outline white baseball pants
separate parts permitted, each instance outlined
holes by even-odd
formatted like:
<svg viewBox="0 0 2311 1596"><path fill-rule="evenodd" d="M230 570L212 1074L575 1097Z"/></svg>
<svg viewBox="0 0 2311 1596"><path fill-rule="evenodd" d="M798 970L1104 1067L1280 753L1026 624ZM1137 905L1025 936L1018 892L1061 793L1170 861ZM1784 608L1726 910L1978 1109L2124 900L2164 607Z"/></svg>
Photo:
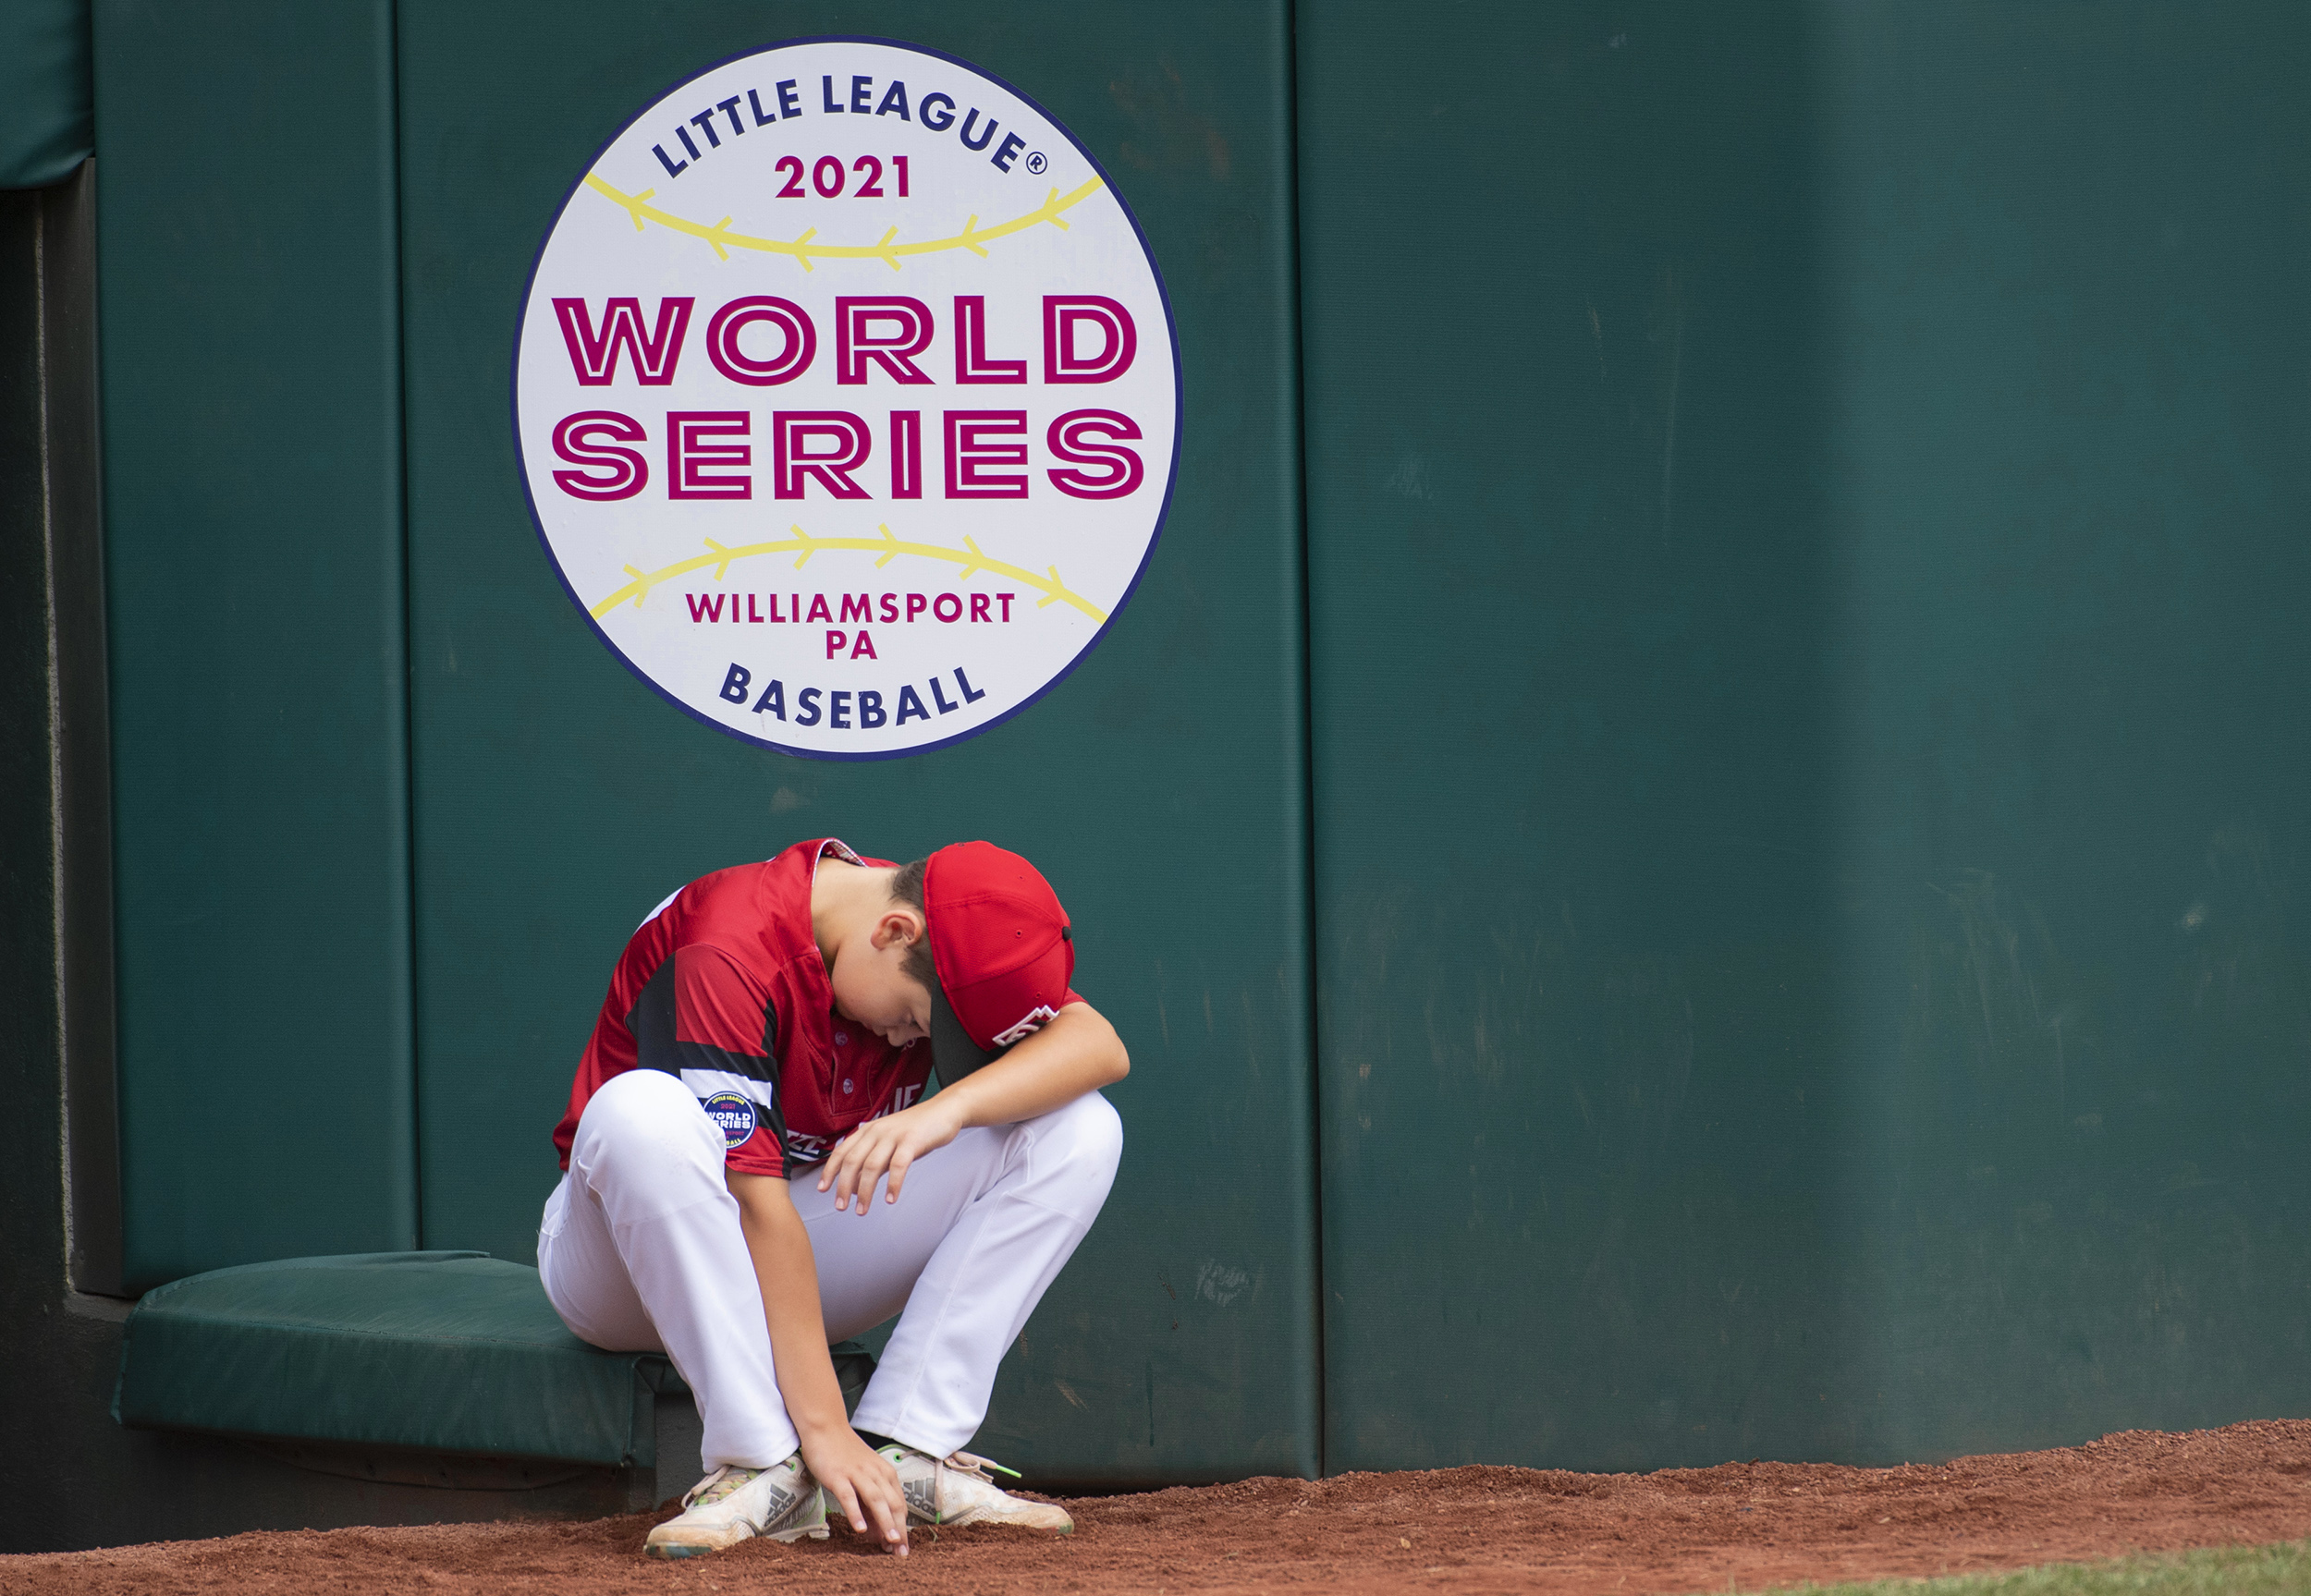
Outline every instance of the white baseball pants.
<svg viewBox="0 0 2311 1596"><path fill-rule="evenodd" d="M972 1128L912 1165L896 1205L876 1197L865 1217L834 1209L834 1192L819 1193L815 1168L792 1178L789 1188L812 1241L826 1335L831 1344L901 1315L852 1423L938 1457L963 1447L983 1422L1000 1358L1098 1213L1112 1183L1122 1146L1119 1118L1102 1096L1093 1092L1046 1115L1010 1126ZM574 1334L605 1350L665 1352L692 1390L702 1419L704 1466L772 1467L795 1452L799 1440L777 1387L762 1294L725 1175L725 1138L678 1077L635 1068L607 1080L588 1103L576 1131L569 1169L544 1206L538 1265L549 1300Z"/></svg>

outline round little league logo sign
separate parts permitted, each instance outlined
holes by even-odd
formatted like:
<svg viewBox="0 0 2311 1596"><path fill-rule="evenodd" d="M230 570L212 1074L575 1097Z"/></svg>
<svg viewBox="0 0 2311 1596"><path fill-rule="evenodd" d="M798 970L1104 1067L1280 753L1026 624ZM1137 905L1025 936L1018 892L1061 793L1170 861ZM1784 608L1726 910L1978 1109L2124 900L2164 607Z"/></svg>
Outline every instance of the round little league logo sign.
<svg viewBox="0 0 2311 1596"><path fill-rule="evenodd" d="M786 752L827 759L886 758L926 750L988 730L1064 677L1127 602L1153 550L1173 483L1180 400L1171 320L1154 259L1121 196L1065 128L1017 91L955 58L893 42L833 38L782 44L717 65L667 92L617 134L571 189L539 253L521 313L514 383L519 454L537 527L567 589L608 647L676 706L728 733Z"/></svg>

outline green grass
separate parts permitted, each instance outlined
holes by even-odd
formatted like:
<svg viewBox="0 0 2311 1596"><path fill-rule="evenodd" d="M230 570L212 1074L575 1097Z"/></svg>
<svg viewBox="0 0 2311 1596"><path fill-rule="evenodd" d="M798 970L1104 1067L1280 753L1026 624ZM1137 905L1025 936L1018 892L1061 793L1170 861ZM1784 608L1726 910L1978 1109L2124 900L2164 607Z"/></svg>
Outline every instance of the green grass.
<svg viewBox="0 0 2311 1596"><path fill-rule="evenodd" d="M2177 1553L2136 1556L2096 1564L2051 1565L2002 1573L1789 1588L1776 1596L2289 1596L2311 1592L2311 1541L2293 1541L2260 1546L2221 1548Z"/></svg>

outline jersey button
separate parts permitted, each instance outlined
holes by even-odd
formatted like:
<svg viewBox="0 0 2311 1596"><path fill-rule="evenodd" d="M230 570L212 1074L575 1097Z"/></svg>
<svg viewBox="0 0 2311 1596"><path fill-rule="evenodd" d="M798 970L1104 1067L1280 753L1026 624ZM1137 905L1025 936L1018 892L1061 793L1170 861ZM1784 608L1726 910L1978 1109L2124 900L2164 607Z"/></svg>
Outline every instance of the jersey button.
<svg viewBox="0 0 2311 1596"><path fill-rule="evenodd" d="M842 1082L842 1090L846 1094L853 1092L853 1080L847 1078Z"/></svg>
<svg viewBox="0 0 2311 1596"><path fill-rule="evenodd" d="M847 1045L850 1040L848 1031L837 1030L834 1035L834 1041L837 1045Z"/></svg>

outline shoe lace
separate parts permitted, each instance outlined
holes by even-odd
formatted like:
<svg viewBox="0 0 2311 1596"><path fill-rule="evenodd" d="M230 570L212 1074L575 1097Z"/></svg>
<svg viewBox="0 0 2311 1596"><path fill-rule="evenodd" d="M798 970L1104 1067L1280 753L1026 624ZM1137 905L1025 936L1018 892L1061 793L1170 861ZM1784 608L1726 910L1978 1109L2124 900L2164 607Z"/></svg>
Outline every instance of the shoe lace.
<svg viewBox="0 0 2311 1596"><path fill-rule="evenodd" d="M989 1470L998 1471L1015 1480L1021 1478L1019 1472L991 1459L958 1450L944 1460L947 1467L975 1477L991 1484L996 1483Z"/></svg>
<svg viewBox="0 0 2311 1596"><path fill-rule="evenodd" d="M703 1480L683 1498L683 1508L713 1505L743 1487L764 1470L733 1466L724 1466Z"/></svg>

